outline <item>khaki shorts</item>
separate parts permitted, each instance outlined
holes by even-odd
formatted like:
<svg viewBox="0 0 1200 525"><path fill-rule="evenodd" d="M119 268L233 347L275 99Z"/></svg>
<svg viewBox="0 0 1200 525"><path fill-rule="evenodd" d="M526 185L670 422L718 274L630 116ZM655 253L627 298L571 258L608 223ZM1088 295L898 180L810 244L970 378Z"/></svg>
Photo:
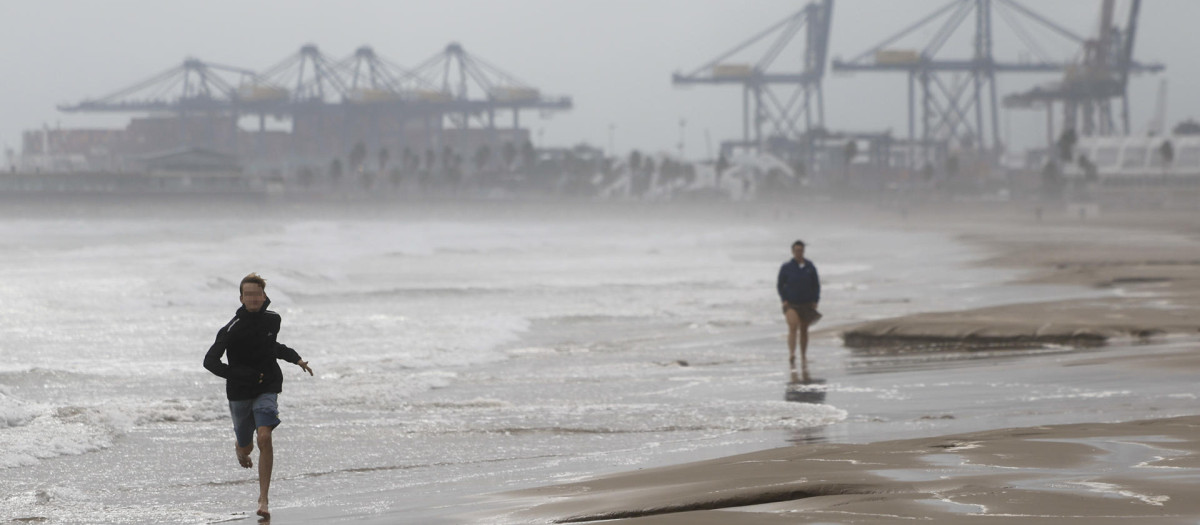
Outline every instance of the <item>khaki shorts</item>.
<svg viewBox="0 0 1200 525"><path fill-rule="evenodd" d="M803 324L811 326L816 323L822 318L822 314L816 310L816 303L809 303L793 304L789 303L782 306L785 317L788 309L795 310Z"/></svg>

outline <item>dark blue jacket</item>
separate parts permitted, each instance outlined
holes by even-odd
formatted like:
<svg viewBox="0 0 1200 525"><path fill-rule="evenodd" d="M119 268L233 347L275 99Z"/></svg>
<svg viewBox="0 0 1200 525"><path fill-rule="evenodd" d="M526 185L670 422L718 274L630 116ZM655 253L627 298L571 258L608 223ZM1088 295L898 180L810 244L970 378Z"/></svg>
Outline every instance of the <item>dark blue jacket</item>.
<svg viewBox="0 0 1200 525"><path fill-rule="evenodd" d="M226 391L228 400L240 400L253 399L264 393L278 393L282 391L283 374L276 360L284 360L291 363L297 363L302 359L297 352L276 340L281 324L281 317L276 313L267 309L270 303L269 298L258 312L248 312L244 306L240 307L231 321L219 330L216 339L204 357L204 367L216 375L226 379ZM227 356L228 364L221 361L223 353Z"/></svg>
<svg viewBox="0 0 1200 525"><path fill-rule="evenodd" d="M816 303L820 301L820 283L816 266L809 259L804 259L805 264L802 268L795 259L789 259L780 268L777 283L777 289L781 299L791 304Z"/></svg>

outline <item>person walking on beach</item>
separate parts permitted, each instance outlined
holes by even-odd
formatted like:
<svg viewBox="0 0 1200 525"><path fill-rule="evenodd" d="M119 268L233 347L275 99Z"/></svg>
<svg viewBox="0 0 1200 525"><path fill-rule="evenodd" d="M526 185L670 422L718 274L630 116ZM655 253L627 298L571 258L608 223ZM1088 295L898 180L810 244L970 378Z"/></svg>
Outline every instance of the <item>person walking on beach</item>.
<svg viewBox="0 0 1200 525"><path fill-rule="evenodd" d="M782 309L788 325L788 337L789 363L794 367L798 335L802 365L806 363L809 327L822 317L817 308L820 298L820 283L816 266L809 260L804 257L805 245L804 241L796 240L792 246L792 257L781 266L777 281L777 290L782 302Z"/></svg>
<svg viewBox="0 0 1200 525"><path fill-rule="evenodd" d="M266 280L253 272L242 279L239 285L241 306L232 320L219 330L215 341L206 353L203 364L206 369L226 380L226 392L233 421L236 440L235 451L238 462L243 468L253 468L253 463L250 456L256 439L259 450L259 506L257 513L264 521L270 519L268 496L273 464L272 432L279 425L277 397L282 390L283 374L276 360L283 360L297 365L312 376L313 371L297 352L276 340L281 324L281 316L267 308L271 302L265 293ZM227 363L221 361L223 354L227 354Z"/></svg>

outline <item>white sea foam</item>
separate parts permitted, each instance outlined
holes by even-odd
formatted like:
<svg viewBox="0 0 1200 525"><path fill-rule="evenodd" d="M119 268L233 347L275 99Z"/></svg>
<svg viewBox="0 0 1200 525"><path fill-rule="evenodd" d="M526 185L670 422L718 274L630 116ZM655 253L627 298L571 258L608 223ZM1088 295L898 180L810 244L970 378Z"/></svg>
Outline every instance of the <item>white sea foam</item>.
<svg viewBox="0 0 1200 525"><path fill-rule="evenodd" d="M429 221L402 224L363 220L307 220L276 225L225 220L117 221L26 221L18 227L5 222L6 240L21 249L8 252L7 267L15 270L4 286L7 340L29 349L17 359L5 359L5 370L25 385L55 393L32 408L6 400L0 413L6 427L6 465L25 464L47 454L76 454L104 448L131 426L209 422L225 417L217 379L200 382L213 390L204 397L160 396L179 376L200 378L199 356L235 307L236 280L247 270L261 271L269 278L268 292L285 322L280 338L317 364L323 381L287 395L331 409L390 410L406 406L421 392L453 385L457 375L437 372L522 356L502 349L529 331L531 320L602 315L633 322L665 315L739 323L758 314L744 312L761 287L768 289L775 264L729 264L741 256L727 246L770 242L770 231L756 227L696 228L686 224L653 230L622 223L463 222ZM572 425L604 432L706 427L701 406L672 411L657 407L640 412L638 424L602 417L607 411L582 408L556 414ZM785 428L820 423L838 415L789 414L793 407L779 403L782 413L760 407L716 408L721 428ZM108 410L77 406L60 411L74 389ZM55 427L60 439L48 447L34 446L33 434ZM119 385L131 382L146 385L144 397L129 400ZM829 274L865 270L829 262ZM544 421L509 421L516 426L554 426ZM46 319L66 320L51 328ZM586 416L591 422L568 422Z"/></svg>
<svg viewBox="0 0 1200 525"><path fill-rule="evenodd" d="M0 428L5 428L22 426L28 424L35 416L34 412L19 402L7 392L8 388L0 385Z"/></svg>
<svg viewBox="0 0 1200 525"><path fill-rule="evenodd" d="M76 407L62 407L52 410L42 410L23 424L0 431L0 464L0 468L7 468L34 465L38 460L68 455L78 455L103 449L112 445L113 440L119 431L113 426L114 422L98 408L87 409Z"/></svg>
<svg viewBox="0 0 1200 525"><path fill-rule="evenodd" d="M285 320L278 340L297 349L317 370L313 379L284 363L285 385L280 401L289 447L336 447L336 453L297 457L282 468L298 493L312 490L307 472L356 472L382 460L396 468L425 465L408 475L373 479L400 484L478 475L513 459L544 455L571 472L589 469L568 460L593 453L608 465L769 435L780 441L793 432L845 420L849 414L836 406L778 401L780 388L762 389L762 362L752 355L731 353L716 339L731 331L779 322L773 279L792 239L747 222L677 221L648 225L629 220L375 220L295 214L304 220L247 221L213 214L197 219L0 222L0 264L7 278L0 285L0 393L0 467L7 467L0 490L90 468L68 486L46 485L42 493L14 489L0 505L67 522L101 514L111 521L209 522L211 501L196 503L191 494L199 484L235 499L244 486L243 472L210 457L216 449L228 455L229 425L222 381L199 367L205 350L236 308L237 281L250 270L266 275L272 306ZM874 235L825 224L804 236L831 292L822 304L828 316L879 316L941 303L951 309L968 294L942 286L944 281L991 282L1003 279L992 274L929 272L927 258L949 267L976 255L936 236ZM149 459L143 471L124 470L144 446L176 451L182 465L168 477ZM835 385L828 392L896 397L896 388ZM141 490L181 508L144 505ZM318 479L322 492L337 489L331 476ZM892 255L881 272L877 255ZM345 448L348 433L360 438ZM922 243L921 255L906 248ZM913 298L903 303L877 299Z"/></svg>
<svg viewBox="0 0 1200 525"><path fill-rule="evenodd" d="M431 407L418 407L407 413L405 425L406 430L427 433L466 432L500 433L513 432L576 433L606 434L693 431L722 432L735 431L788 430L826 425L846 419L845 411L832 406L774 401L748 402L718 402L701 405L689 404L607 404L603 403L558 405L529 404L517 406L475 401L451 405L441 404Z"/></svg>
<svg viewBox="0 0 1200 525"><path fill-rule="evenodd" d="M1161 506L1172 498L1165 495L1148 495L1135 492L1125 489L1118 485L1107 483L1087 481L1069 482L1068 483L1087 487L1090 491L1108 495L1119 496L1134 499L1146 504L1156 506Z"/></svg>
<svg viewBox="0 0 1200 525"><path fill-rule="evenodd" d="M1119 390L1089 391L1081 389L1067 389L1069 391L1044 394L1024 396L1024 401L1035 401L1056 400L1069 399L1103 399L1115 397L1127 397L1133 394L1128 390Z"/></svg>

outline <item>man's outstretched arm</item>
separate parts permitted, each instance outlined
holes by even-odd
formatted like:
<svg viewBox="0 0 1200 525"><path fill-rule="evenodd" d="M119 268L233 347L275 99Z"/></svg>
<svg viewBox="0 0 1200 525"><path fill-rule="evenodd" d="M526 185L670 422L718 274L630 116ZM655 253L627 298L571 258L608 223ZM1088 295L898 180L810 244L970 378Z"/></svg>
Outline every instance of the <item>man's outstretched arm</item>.
<svg viewBox="0 0 1200 525"><path fill-rule="evenodd" d="M302 359L298 352L282 343L276 342L275 345L275 352L276 358L295 364L299 366L311 375L314 375L312 369L308 366L308 362Z"/></svg>

